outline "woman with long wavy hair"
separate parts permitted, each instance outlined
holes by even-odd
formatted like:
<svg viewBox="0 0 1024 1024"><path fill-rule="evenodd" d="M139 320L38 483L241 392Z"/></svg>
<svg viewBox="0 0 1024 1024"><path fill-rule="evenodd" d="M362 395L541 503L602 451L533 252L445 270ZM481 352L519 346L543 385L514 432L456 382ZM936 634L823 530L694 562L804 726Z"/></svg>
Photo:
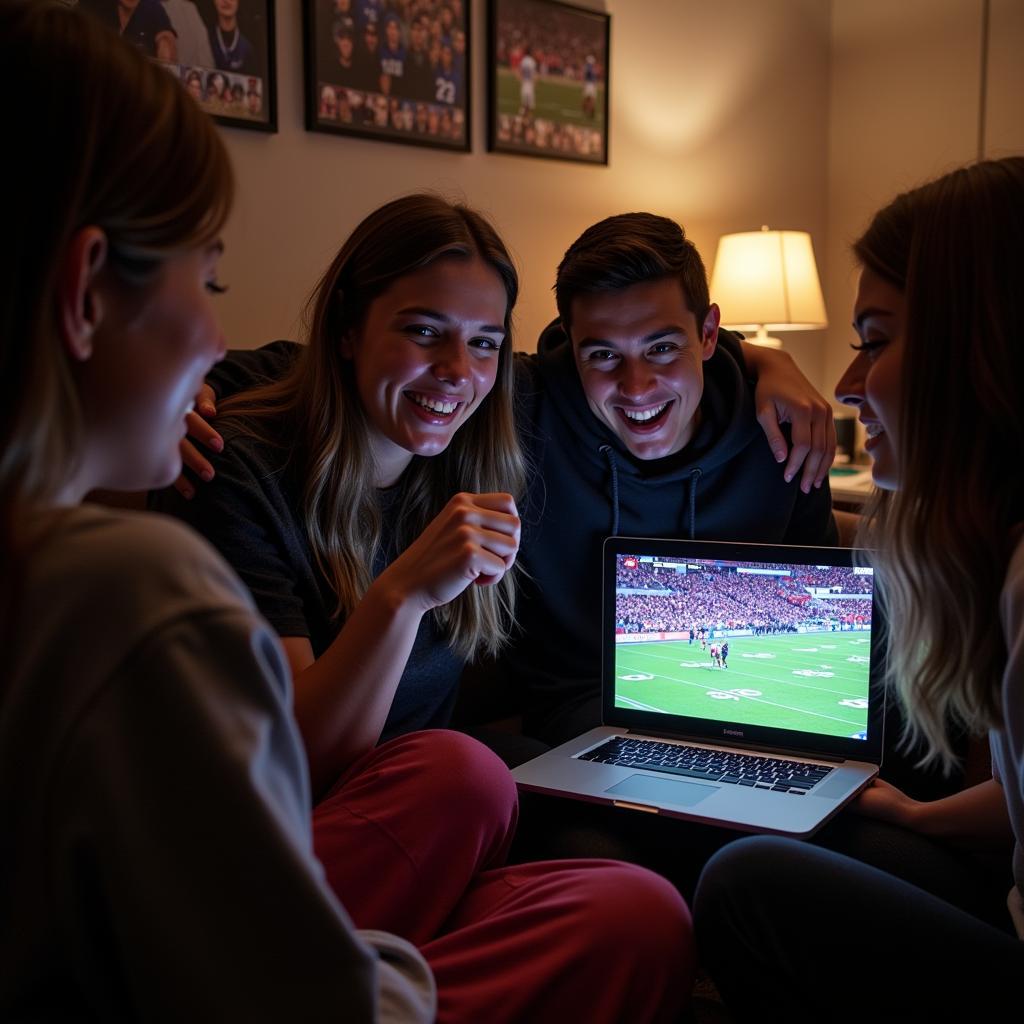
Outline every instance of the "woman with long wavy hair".
<svg viewBox="0 0 1024 1024"><path fill-rule="evenodd" d="M666 882L638 869L605 861L503 867L516 819L516 791L506 767L484 747L459 734L435 731L411 735L345 760L332 807L343 820L329 881L314 854L308 766L292 709L286 654L235 574L198 536L164 517L102 508L83 500L92 489L138 489L167 485L180 471L179 447L192 397L225 346L211 300L234 183L226 151L212 123L172 77L86 15L40 0L0 0L0 103L8 144L33 158L13 161L1 208L14 239L0 254L0 604L5 663L0 685L0 951L0 1019L477 1021L670 1020L685 997L693 968L686 907ZM490 516L512 518L504 498L463 501L474 510L454 555L429 551L435 584L453 586L451 565L497 577L507 570L515 545L505 538L476 543ZM426 432L473 389L464 381L450 402L425 391ZM486 350L503 327L487 315ZM380 440L380 461L394 467L393 450ZM348 728L361 736L357 708ZM372 411L387 420L383 399Z"/></svg>
<svg viewBox="0 0 1024 1024"><path fill-rule="evenodd" d="M1014 848L1008 903L979 918L896 878L836 854L781 839L748 839L727 847L708 864L697 893L696 918L700 949L729 1005L743 1018L801 1020L850 1019L879 1014L896 1019L1010 1019L1024 968L1024 535L1024 478L1008 457L1024 451L1024 349L1019 334L1024 311L1024 157L973 164L905 194L880 211L853 249L862 268L855 308L856 356L836 388L839 399L856 407L866 430L878 494L866 513L861 539L875 567L887 620L887 674L891 692L906 711L909 741L924 741L927 761L951 764L950 726L989 736L994 777L939 801L919 802L877 779L858 800L857 811L962 850L990 854ZM854 993L855 1007L842 1007L843 990Z"/></svg>
<svg viewBox="0 0 1024 1024"><path fill-rule="evenodd" d="M525 476L513 420L511 315L519 286L513 263L496 232L478 212L430 194L415 194L390 202L367 216L342 246L313 293L309 306L309 343L280 380L238 393L221 405L217 426L227 443L215 462L217 477L186 504L167 494L158 501L197 527L238 571L282 639L296 680L295 710L307 744L316 791L327 789L353 754L412 730L447 725L462 665L468 658L498 650L514 624L515 566L520 527L515 501Z"/></svg>

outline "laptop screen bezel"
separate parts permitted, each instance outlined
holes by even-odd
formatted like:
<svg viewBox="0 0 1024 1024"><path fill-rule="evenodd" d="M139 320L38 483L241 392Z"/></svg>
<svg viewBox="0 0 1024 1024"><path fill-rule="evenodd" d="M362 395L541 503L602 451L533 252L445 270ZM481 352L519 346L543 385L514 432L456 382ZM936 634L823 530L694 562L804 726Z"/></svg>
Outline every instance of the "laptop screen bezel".
<svg viewBox="0 0 1024 1024"><path fill-rule="evenodd" d="M869 669L869 702L866 739L824 736L807 732L744 724L725 726L714 720L615 707L615 618L617 555L654 556L803 565L853 566L855 556L867 557L867 553L859 549L643 538L615 536L606 539L603 550L602 665L602 701L604 724L642 732L741 747L806 753L880 764L883 744L884 692L881 680L883 662L878 641L872 642ZM875 638L883 634L876 589L872 599L872 633Z"/></svg>

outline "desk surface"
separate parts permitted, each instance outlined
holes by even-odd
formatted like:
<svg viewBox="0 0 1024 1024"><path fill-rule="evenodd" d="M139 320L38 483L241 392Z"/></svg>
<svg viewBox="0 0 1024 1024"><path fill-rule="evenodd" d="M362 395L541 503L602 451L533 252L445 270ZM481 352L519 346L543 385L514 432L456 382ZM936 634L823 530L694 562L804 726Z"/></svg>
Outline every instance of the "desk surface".
<svg viewBox="0 0 1024 1024"><path fill-rule="evenodd" d="M857 506L862 505L871 493L873 489L871 469L870 465L847 465L833 466L829 472L829 481L833 500Z"/></svg>

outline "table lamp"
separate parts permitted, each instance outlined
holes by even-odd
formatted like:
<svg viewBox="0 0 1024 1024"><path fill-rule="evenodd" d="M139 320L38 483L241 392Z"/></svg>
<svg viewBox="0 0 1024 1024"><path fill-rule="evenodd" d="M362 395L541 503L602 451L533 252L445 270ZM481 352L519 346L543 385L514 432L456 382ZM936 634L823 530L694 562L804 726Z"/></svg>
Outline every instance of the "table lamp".
<svg viewBox="0 0 1024 1024"><path fill-rule="evenodd" d="M721 308L723 326L756 333L750 342L779 349L782 341L767 334L768 330L808 330L826 328L827 320L810 235L801 231L775 231L764 225L760 231L726 234L720 239L710 286L712 300Z"/></svg>

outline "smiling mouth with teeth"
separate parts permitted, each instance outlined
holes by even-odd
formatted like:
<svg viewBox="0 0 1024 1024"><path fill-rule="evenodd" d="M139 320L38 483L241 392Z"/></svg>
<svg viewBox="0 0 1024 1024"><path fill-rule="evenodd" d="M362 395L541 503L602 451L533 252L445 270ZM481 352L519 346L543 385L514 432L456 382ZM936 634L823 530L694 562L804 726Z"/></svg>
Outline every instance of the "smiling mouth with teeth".
<svg viewBox="0 0 1024 1024"><path fill-rule="evenodd" d="M444 417L449 417L453 415L461 403L457 401L440 400L412 392L406 392L406 396L414 403L435 416Z"/></svg>
<svg viewBox="0 0 1024 1024"><path fill-rule="evenodd" d="M656 406L641 410L628 409L620 406L619 410L625 419L631 424L642 426L648 426L653 424L661 418L672 403L666 402Z"/></svg>

